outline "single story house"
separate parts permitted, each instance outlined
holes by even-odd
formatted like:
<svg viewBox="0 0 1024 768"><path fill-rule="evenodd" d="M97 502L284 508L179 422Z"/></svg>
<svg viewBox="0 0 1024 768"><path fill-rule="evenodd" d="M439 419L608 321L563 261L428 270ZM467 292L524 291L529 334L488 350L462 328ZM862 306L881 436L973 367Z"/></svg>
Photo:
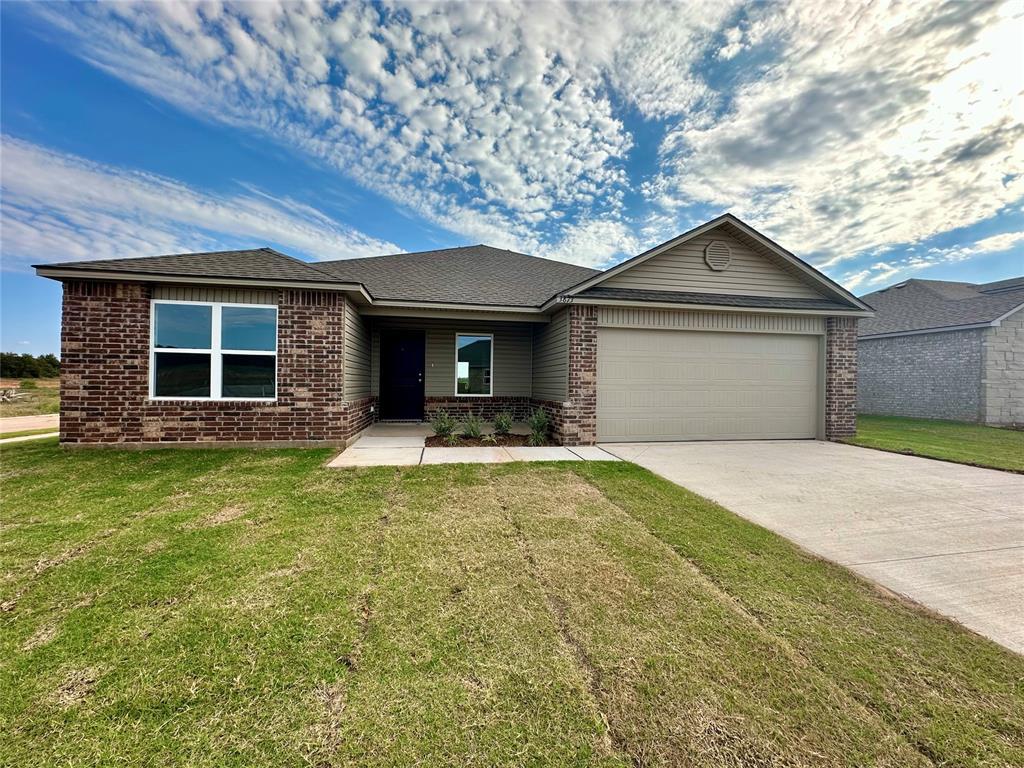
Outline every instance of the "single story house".
<svg viewBox="0 0 1024 768"><path fill-rule="evenodd" d="M985 284L912 279L862 297L876 310L876 316L860 322L858 344L860 380L858 407L860 413L956 420L995 425L1024 425L1024 276Z"/></svg>
<svg viewBox="0 0 1024 768"><path fill-rule="evenodd" d="M857 320L871 315L868 305L734 216L726 214L602 272L481 245L408 254L308 263L265 249L39 265L37 274L63 282L61 439L64 444L194 442L347 443L375 420L422 420L443 409L459 417L474 412L489 420L504 410L520 421L539 408L549 412L557 440L570 445L623 441L840 437L855 430Z"/></svg>

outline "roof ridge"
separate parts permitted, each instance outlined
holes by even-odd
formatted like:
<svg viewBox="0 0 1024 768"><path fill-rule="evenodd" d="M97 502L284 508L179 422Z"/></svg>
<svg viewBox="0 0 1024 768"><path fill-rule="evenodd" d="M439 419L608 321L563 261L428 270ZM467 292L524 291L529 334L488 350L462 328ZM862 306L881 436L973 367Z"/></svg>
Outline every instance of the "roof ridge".
<svg viewBox="0 0 1024 768"><path fill-rule="evenodd" d="M327 260L316 263L323 264L334 264L350 262L362 262L402 256L415 256L425 254L438 254L475 248L483 248L500 253L505 253L576 269L585 270L596 274L601 272L601 270L556 259L528 254L506 248L501 248L483 243L469 245L389 254L382 254L375 256Z"/></svg>
<svg viewBox="0 0 1024 768"><path fill-rule="evenodd" d="M277 250L268 246L264 246L254 250L264 251L273 255L285 258L293 262L300 264L304 267L311 269L319 274L328 278L332 282L342 282L335 276L325 270L319 269L316 265L322 262L308 262Z"/></svg>

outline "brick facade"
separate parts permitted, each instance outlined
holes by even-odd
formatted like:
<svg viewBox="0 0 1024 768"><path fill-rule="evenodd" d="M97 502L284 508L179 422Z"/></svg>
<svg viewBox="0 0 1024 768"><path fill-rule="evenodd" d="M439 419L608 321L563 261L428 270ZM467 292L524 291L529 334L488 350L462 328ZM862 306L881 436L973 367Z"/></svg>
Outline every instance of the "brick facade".
<svg viewBox="0 0 1024 768"><path fill-rule="evenodd" d="M829 317L826 322L825 365L825 437L830 440L853 435L856 431L857 387L857 319L849 317Z"/></svg>
<svg viewBox="0 0 1024 768"><path fill-rule="evenodd" d="M343 345L346 300L343 294L324 291L283 289L278 292L278 323L277 398L275 402L213 401L194 400L158 401L149 400L150 287L142 284L71 281L65 283L62 322L61 442L68 444L137 443L294 442L341 443L372 422L376 398L368 397L348 404L344 399Z"/></svg>
<svg viewBox="0 0 1024 768"><path fill-rule="evenodd" d="M564 445L593 445L597 438L597 306L574 305L569 308L568 371L567 397L565 402L536 399L532 400L533 406L547 411L551 420L554 438Z"/></svg>
<svg viewBox="0 0 1024 768"><path fill-rule="evenodd" d="M872 414L978 422L982 407L983 329L963 330L859 340L857 349L858 365L858 412Z"/></svg>
<svg viewBox="0 0 1024 768"><path fill-rule="evenodd" d="M486 421L492 421L499 413L508 412L515 421L524 421L529 417L531 410L531 400L527 397L499 396L476 398L465 398L429 396L424 398L424 410L425 418L428 422L437 412L444 410L457 419L462 419L474 413Z"/></svg>

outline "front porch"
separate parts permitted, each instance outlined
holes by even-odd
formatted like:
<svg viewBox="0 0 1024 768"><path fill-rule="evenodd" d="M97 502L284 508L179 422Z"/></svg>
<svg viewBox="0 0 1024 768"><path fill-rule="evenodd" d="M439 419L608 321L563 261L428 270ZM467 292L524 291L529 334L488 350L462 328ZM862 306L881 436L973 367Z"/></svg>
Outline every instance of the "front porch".
<svg viewBox="0 0 1024 768"><path fill-rule="evenodd" d="M351 433L379 439L396 437L359 431L371 425L391 422L426 423L443 410L459 421L473 415L491 423L500 414L507 414L516 422L525 422L536 409L548 413L554 440L564 445L592 444L596 435L593 428L580 429L580 418L593 418L593 379L589 390L579 385L580 372L594 376L592 361L580 355L574 369L570 352L579 336L571 334L571 317L587 308L566 308L551 315L502 312L422 312L415 315L387 315L376 312L361 313L352 306L345 325L345 400L363 413L360 425ZM576 392L590 397L569 398L574 381Z"/></svg>

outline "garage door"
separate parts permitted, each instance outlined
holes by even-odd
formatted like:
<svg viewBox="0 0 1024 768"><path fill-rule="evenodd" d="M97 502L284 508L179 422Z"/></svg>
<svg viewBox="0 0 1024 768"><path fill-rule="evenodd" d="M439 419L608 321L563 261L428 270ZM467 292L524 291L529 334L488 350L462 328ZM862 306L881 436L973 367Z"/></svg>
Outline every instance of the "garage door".
<svg viewBox="0 0 1024 768"><path fill-rule="evenodd" d="M604 441L663 441L676 440L812 438L816 436L819 382L817 336L661 330L600 328L598 332L598 439Z"/></svg>

